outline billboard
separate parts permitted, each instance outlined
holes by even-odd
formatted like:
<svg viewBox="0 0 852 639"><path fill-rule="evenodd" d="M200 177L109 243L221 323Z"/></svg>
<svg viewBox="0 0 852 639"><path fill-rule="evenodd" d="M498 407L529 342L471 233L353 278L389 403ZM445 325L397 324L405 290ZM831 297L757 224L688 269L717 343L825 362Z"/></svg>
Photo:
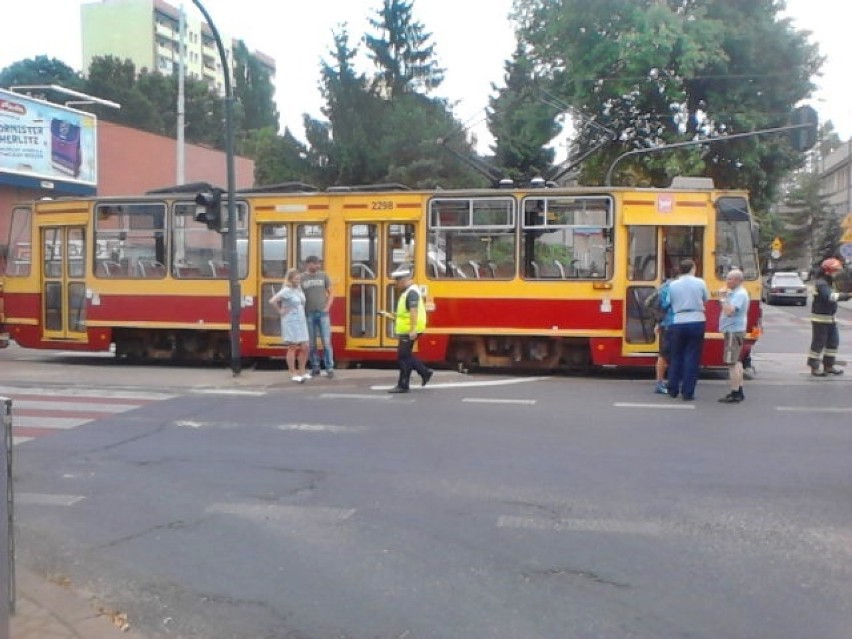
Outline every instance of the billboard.
<svg viewBox="0 0 852 639"><path fill-rule="evenodd" d="M73 183L95 187L97 183L97 121L94 115L0 89L0 174L10 174L43 181Z"/></svg>

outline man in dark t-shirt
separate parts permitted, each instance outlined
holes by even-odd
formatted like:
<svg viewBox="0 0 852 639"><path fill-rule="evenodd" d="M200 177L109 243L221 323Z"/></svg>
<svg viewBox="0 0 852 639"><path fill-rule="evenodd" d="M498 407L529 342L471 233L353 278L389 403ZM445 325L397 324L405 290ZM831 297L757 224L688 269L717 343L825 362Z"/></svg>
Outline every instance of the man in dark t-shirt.
<svg viewBox="0 0 852 639"><path fill-rule="evenodd" d="M331 337L330 310L333 300L332 287L330 278L324 271L320 270L321 263L319 257L312 255L305 259L306 270L301 276L301 285L306 298L305 311L307 318L310 352L309 359L313 376L317 377L320 373L319 352L317 348L317 336L322 343L325 374L328 378L332 378L334 374L333 370L334 364Z"/></svg>

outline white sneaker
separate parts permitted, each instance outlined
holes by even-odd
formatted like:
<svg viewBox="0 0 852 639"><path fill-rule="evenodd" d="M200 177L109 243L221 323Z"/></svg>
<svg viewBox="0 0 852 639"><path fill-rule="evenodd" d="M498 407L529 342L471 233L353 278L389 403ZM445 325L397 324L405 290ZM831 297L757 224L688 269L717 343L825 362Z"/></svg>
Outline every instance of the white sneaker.
<svg viewBox="0 0 852 639"><path fill-rule="evenodd" d="M298 383L302 383L306 380L301 376L296 375L291 377L291 381Z"/></svg>
<svg viewBox="0 0 852 639"><path fill-rule="evenodd" d="M332 369L328 369L326 370L325 371L325 376L330 379L334 377L334 372Z"/></svg>
<svg viewBox="0 0 852 639"><path fill-rule="evenodd" d="M306 381L312 379L312 377L313 377L311 373L306 372L302 377L302 381Z"/></svg>

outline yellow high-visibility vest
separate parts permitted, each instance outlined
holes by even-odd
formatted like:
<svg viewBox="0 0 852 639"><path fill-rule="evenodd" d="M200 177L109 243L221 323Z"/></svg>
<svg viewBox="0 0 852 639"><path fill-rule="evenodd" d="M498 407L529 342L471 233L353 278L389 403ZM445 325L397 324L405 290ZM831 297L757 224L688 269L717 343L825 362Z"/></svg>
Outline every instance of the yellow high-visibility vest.
<svg viewBox="0 0 852 639"><path fill-rule="evenodd" d="M426 325L426 311L423 296L418 287L412 283L400 296L397 304L395 326L395 332L400 335L410 333L411 321L411 315L406 303L408 293L412 290L416 291L418 295L418 304L416 332L421 333L425 331Z"/></svg>

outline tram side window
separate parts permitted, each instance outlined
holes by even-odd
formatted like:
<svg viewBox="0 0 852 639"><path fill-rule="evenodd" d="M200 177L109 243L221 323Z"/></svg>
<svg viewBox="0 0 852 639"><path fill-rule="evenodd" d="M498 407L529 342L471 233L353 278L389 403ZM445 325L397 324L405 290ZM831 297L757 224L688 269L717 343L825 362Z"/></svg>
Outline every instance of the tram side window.
<svg viewBox="0 0 852 639"><path fill-rule="evenodd" d="M300 268L304 269L305 265L305 259L313 255L322 261L324 244L323 233L323 226L315 224L306 224L304 225L299 225L297 231L299 240L297 260Z"/></svg>
<svg viewBox="0 0 852 639"><path fill-rule="evenodd" d="M274 278L283 279L288 269L288 225L266 224L261 227L262 236L261 255L261 270L263 278Z"/></svg>
<svg viewBox="0 0 852 639"><path fill-rule="evenodd" d="M716 224L716 234L715 267L717 278L724 279L731 268L741 268L746 280L754 280L758 278L757 254L752 236L752 224L747 201L744 197L722 197L716 204L717 219Z"/></svg>
<svg viewBox="0 0 852 639"><path fill-rule="evenodd" d="M32 247L32 229L31 224L32 214L30 208L15 208L12 214L7 250L5 274L9 276L29 276L31 271Z"/></svg>
<svg viewBox="0 0 852 639"><path fill-rule="evenodd" d="M173 222L171 234L172 257L171 266L173 277L183 279L228 279L230 275L227 244L228 235L207 228L206 224L195 221L196 203L178 202L173 207ZM239 265L238 274L240 279L247 276L248 259L247 208L243 202L236 202L237 224L237 249Z"/></svg>
<svg viewBox="0 0 852 639"><path fill-rule="evenodd" d="M668 226L664 229L664 261L666 272L669 276L677 273L680 263L685 259L692 259L696 266L696 275L704 277L704 266L703 259L704 227Z"/></svg>
<svg viewBox="0 0 852 639"><path fill-rule="evenodd" d="M145 279L159 279L165 277L165 204L159 203L106 203L98 204L95 209L95 276L102 278Z"/></svg>
<svg viewBox="0 0 852 639"><path fill-rule="evenodd" d="M657 276L657 226L631 226L629 230L628 263L628 278L632 281L648 281L655 280Z"/></svg>
<svg viewBox="0 0 852 639"><path fill-rule="evenodd" d="M426 271L430 279L510 279L515 276L516 212L514 198L483 197L479 198L435 198L429 202L429 230Z"/></svg>
<svg viewBox="0 0 852 639"><path fill-rule="evenodd" d="M548 197L536 196L526 198L523 202L522 244L521 248L522 274L525 279L607 279L612 276L613 204L611 198L604 196L572 197Z"/></svg>

